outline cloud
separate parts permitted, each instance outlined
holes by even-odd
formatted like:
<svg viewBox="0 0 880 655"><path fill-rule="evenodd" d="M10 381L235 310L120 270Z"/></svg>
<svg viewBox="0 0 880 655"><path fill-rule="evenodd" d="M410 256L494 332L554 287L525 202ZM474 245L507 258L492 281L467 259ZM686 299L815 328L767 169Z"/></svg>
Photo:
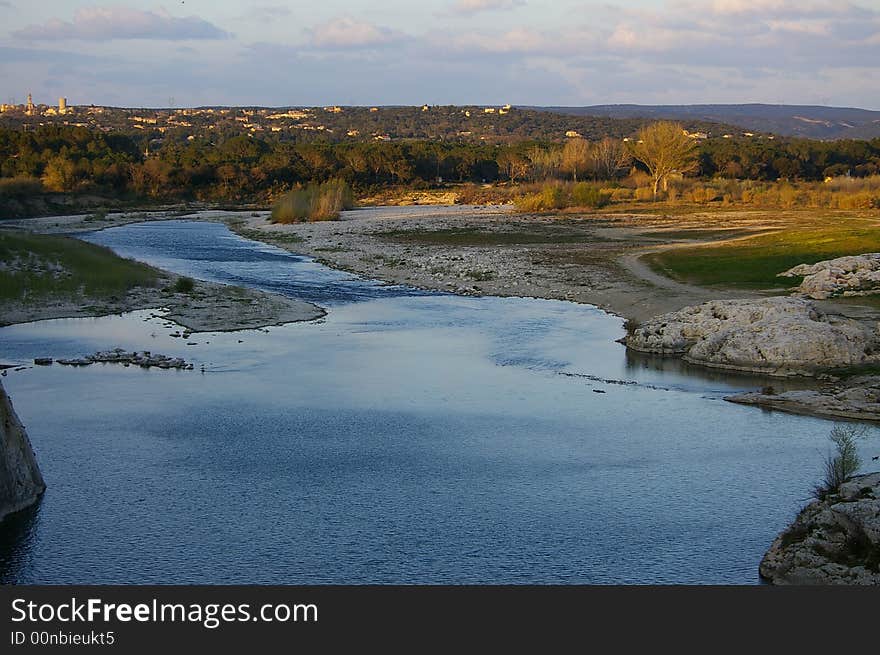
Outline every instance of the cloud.
<svg viewBox="0 0 880 655"><path fill-rule="evenodd" d="M527 25L504 31L470 30L449 35L438 31L428 36L440 50L446 42L449 52L481 52L524 56L620 59L652 65L677 65L692 68L730 68L742 71L769 70L806 71L839 67L873 67L880 57L880 11L830 2L793 2L789 0L716 0L709 4L670 1L656 11L623 7L606 7L601 18L588 25L568 24L554 30L540 30ZM740 16L752 11L747 19Z"/></svg>
<svg viewBox="0 0 880 655"><path fill-rule="evenodd" d="M53 19L38 25L30 25L13 33L16 39L38 41L71 40L94 41L139 39L176 41L181 40L222 39L231 37L229 33L196 16L176 17L161 9L155 12L122 7L92 7L77 10L71 22Z"/></svg>
<svg viewBox="0 0 880 655"><path fill-rule="evenodd" d="M311 45L316 48L332 50L367 49L387 46L408 40L407 35L385 27L347 17L341 17L318 25L309 30Z"/></svg>
<svg viewBox="0 0 880 655"><path fill-rule="evenodd" d="M379 14L339 17L286 37L284 44L217 41L140 43L138 49L116 44L117 58L87 44L65 47L94 57L90 62L65 53L0 47L0 77L13 88L39 88L37 80L56 80L47 96L78 95L89 102L108 101L125 104L165 104L171 95L181 104L381 104L510 102L514 104L577 105L628 102L681 104L691 102L793 102L878 107L875 89L880 87L880 12L875 0L670 0L636 5L622 0L579 0L588 4L555 20L530 21L522 11L502 16L482 13L472 20L450 17L449 9L428 28L408 28L409 34L373 22ZM274 0L259 0L270 13L253 10L236 20L256 22L259 16L272 16ZM279 64L271 77L254 75L268 60ZM73 66L75 71L62 75L60 65ZM46 42L18 44L62 48ZM187 52L174 46L198 48Z"/></svg>
<svg viewBox="0 0 880 655"><path fill-rule="evenodd" d="M242 19L253 19L262 22L273 22L279 19L289 17L292 13L291 8L281 5L273 5L269 6L259 6L250 8L246 13L242 15Z"/></svg>
<svg viewBox="0 0 880 655"><path fill-rule="evenodd" d="M450 11L457 14L470 15L485 11L507 11L519 8L526 4L526 0L458 0L451 6Z"/></svg>

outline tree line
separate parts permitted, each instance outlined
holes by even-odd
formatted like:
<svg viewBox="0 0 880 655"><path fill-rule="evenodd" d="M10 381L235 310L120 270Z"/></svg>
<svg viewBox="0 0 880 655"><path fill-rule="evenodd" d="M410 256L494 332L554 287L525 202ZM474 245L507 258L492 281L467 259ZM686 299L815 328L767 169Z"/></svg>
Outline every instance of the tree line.
<svg viewBox="0 0 880 655"><path fill-rule="evenodd" d="M214 141L202 138L167 138L160 144L140 141L134 136L61 126L45 126L32 131L0 129L0 193L32 192L38 185L50 192L95 192L122 195L213 200L274 199L293 187L341 178L360 193L389 185L425 186L445 182L494 182L613 180L628 175L635 168L651 173L651 164L638 149L645 144L644 129L626 141L609 137L592 141L576 138L560 142L521 141L513 144L475 144L420 140L380 141L349 143L279 143L241 135ZM688 145L688 165L677 171L692 177L728 179L814 181L837 176L863 177L880 174L880 140L827 142L798 139L719 138L700 141L686 138L676 140ZM663 183L662 174L654 185Z"/></svg>

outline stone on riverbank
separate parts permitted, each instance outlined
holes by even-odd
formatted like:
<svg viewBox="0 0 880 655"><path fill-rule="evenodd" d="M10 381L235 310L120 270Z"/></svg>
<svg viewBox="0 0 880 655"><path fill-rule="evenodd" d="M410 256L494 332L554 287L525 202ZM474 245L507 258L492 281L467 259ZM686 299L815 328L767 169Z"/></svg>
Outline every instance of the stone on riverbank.
<svg viewBox="0 0 880 655"><path fill-rule="evenodd" d="M791 526L777 537L760 563L759 574L773 584L820 584L873 585L880 584L880 472L854 477L842 485L837 492L822 500L813 501L802 510Z"/></svg>
<svg viewBox="0 0 880 655"><path fill-rule="evenodd" d="M14 410L11 401L0 383L0 522L9 514L24 509L37 501L45 489L45 484L26 432Z"/></svg>
<svg viewBox="0 0 880 655"><path fill-rule="evenodd" d="M876 327L848 318L824 313L809 301L795 298L767 298L754 300L716 300L656 317L632 329L624 340L627 347L640 352L681 355L686 361L706 366L761 373L769 375L811 375L821 370L863 365L880 362L880 342Z"/></svg>
<svg viewBox="0 0 880 655"><path fill-rule="evenodd" d="M840 296L861 296L880 293L880 253L867 253L861 255L847 256L823 261L813 264L801 264L777 275L781 277L804 277L802 282L794 292L815 299L824 299Z"/></svg>
<svg viewBox="0 0 880 655"><path fill-rule="evenodd" d="M839 418L872 421L880 421L880 376L860 376L845 381L826 384L820 389L798 390L777 393L749 392L729 396L724 399L735 403L758 406L792 413L831 418Z"/></svg>

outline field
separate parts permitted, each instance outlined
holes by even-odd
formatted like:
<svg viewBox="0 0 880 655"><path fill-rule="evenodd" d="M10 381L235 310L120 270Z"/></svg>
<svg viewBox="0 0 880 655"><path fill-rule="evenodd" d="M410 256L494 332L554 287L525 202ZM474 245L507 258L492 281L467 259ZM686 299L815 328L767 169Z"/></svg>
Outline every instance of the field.
<svg viewBox="0 0 880 655"><path fill-rule="evenodd" d="M689 247L679 247L647 255L646 259L655 271L679 281L702 286L717 286L746 289L770 289L796 286L800 281L792 278L778 278L777 274L802 263L813 263L842 256L880 251L880 230L873 221L849 220L833 226L786 227L780 230L755 236Z"/></svg>

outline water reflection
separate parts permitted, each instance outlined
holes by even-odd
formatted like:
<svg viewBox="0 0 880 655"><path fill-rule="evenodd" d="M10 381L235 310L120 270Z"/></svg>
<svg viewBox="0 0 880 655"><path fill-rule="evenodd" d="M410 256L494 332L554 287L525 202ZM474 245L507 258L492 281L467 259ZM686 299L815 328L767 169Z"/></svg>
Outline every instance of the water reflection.
<svg viewBox="0 0 880 655"><path fill-rule="evenodd" d="M678 378L685 377L694 380L699 380L714 386L732 387L738 389L757 389L767 386L772 386L778 391L784 391L810 388L814 386L811 380L798 376L783 378L700 366L692 364L679 357L668 357L625 350L626 369L631 376L638 376L646 371L665 374Z"/></svg>
<svg viewBox="0 0 880 655"><path fill-rule="evenodd" d="M25 573L33 567L33 559L38 533L37 529L42 501L42 496L35 504L23 510L6 517L0 525L0 584L15 584L26 578Z"/></svg>

